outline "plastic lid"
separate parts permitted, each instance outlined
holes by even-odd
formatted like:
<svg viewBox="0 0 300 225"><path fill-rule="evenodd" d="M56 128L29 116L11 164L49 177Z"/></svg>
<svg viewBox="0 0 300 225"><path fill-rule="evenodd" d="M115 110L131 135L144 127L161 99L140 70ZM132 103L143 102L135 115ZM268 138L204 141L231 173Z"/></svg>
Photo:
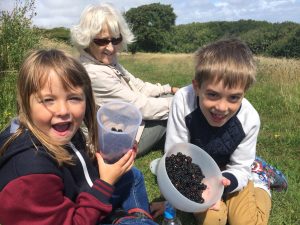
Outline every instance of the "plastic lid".
<svg viewBox="0 0 300 225"><path fill-rule="evenodd" d="M174 212L166 210L165 212L164 210L164 217L167 219L173 219L175 215L174 216Z"/></svg>

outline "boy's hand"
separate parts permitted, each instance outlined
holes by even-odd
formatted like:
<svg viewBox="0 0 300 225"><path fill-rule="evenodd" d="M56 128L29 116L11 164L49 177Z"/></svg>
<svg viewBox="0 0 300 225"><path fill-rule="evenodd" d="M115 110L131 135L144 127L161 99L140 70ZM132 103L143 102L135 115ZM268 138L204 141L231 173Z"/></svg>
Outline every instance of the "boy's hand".
<svg viewBox="0 0 300 225"><path fill-rule="evenodd" d="M134 160L136 156L136 151L135 149L131 149L121 158L116 162L113 164L109 164L105 163L100 153L98 151L96 154L98 165L100 177L102 180L112 185L114 185L121 176L131 169L134 164Z"/></svg>
<svg viewBox="0 0 300 225"><path fill-rule="evenodd" d="M208 209L218 211L220 210L221 200L220 200ZM230 181L230 180L224 177L222 177L222 181L221 181L224 186L225 187L229 186L231 182Z"/></svg>
<svg viewBox="0 0 300 225"><path fill-rule="evenodd" d="M160 201L162 202L152 202L150 205L150 209L151 215L154 217L152 218L156 218L164 213L165 207L165 201Z"/></svg>

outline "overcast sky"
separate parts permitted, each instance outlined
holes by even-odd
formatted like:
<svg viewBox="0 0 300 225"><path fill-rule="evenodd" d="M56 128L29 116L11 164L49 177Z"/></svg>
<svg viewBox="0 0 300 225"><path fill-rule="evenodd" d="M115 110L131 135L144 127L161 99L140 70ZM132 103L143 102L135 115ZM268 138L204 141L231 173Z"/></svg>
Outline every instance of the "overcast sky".
<svg viewBox="0 0 300 225"><path fill-rule="evenodd" d="M167 4L172 6L177 17L176 24L185 24L195 22L222 21L236 21L242 19L264 20L272 23L277 22L291 21L293 22L300 23L300 0L185 0L175 0L171 1L167 0L158 1L150 0L110 0L106 1L111 3L123 12L127 11L132 8L147 4L156 3ZM86 5L102 2L98 0L36 0L36 8L37 16L33 18L34 25L45 28L62 27L69 27L78 23L81 12ZM15 1L11 0L0 0L0 9L8 10L12 8Z"/></svg>

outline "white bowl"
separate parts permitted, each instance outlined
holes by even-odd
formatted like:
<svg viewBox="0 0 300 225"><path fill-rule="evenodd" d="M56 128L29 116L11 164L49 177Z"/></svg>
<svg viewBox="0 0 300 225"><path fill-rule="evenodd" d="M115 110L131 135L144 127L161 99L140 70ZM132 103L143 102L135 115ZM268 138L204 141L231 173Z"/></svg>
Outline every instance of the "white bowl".
<svg viewBox="0 0 300 225"><path fill-rule="evenodd" d="M220 200L223 193L224 187L222 184L222 175L220 170L218 166L211 156L203 150L197 146L189 143L180 143L173 145L169 152L166 152L159 162L156 172L157 176L158 185L160 190L162 194L168 202L176 208L182 211L187 212L204 212L218 201ZM201 169L205 177L202 182L208 186L203 192L202 196L204 200L204 203L198 203L191 200L186 197L179 192L173 185L171 181L168 176L165 165L165 158L173 154L177 154L179 151L183 154L192 158L192 162L198 165Z"/></svg>

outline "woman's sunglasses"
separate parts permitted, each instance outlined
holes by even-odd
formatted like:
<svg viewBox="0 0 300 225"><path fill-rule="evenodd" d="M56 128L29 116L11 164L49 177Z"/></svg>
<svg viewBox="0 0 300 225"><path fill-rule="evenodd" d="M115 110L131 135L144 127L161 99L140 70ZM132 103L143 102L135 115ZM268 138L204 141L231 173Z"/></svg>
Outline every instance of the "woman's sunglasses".
<svg viewBox="0 0 300 225"><path fill-rule="evenodd" d="M101 46L105 46L109 44L110 43L114 44L112 45L117 45L121 43L123 39L122 40L122 35L119 35L121 36L117 38L105 39L97 38L93 39L93 41L96 45Z"/></svg>

